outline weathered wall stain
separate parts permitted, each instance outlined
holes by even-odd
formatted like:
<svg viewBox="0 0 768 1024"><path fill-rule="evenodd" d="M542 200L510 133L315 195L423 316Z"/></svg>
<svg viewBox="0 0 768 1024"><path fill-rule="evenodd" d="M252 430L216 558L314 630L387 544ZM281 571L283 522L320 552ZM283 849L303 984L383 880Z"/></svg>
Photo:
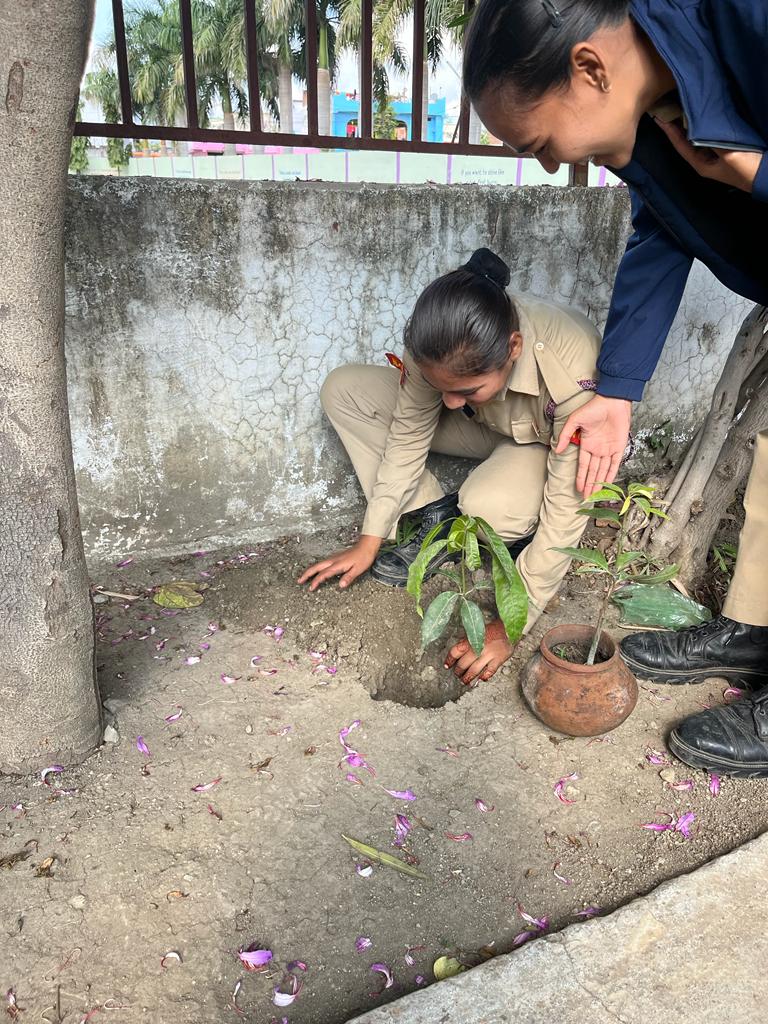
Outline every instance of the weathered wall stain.
<svg viewBox="0 0 768 1024"><path fill-rule="evenodd" d="M67 229L67 354L73 439L86 549L95 560L140 547L167 552L251 541L360 517L360 496L348 462L320 411L317 393L328 370L347 361L383 361L384 350L400 347L403 324L420 290L435 276L460 264L478 245L492 245L512 266L513 286L577 305L603 326L615 269L630 228L626 190L435 186L389 186L73 178L70 183ZM639 412L638 424L651 427L674 417L674 429L684 434L704 403L746 306L698 266L694 272L660 369Z"/></svg>

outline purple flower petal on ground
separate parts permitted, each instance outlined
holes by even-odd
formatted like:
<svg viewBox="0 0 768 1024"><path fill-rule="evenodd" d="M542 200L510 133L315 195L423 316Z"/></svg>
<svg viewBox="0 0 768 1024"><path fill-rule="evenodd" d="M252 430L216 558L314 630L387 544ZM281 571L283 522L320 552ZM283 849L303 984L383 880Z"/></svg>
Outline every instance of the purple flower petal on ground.
<svg viewBox="0 0 768 1024"><path fill-rule="evenodd" d="M223 777L217 777L210 782L203 784L199 784L191 788L191 792L206 792L208 791L221 782Z"/></svg>
<svg viewBox="0 0 768 1024"><path fill-rule="evenodd" d="M40 772L41 782L46 785L51 785L47 780L47 776L50 774L56 774L64 771L64 766L58 765L52 765L45 768Z"/></svg>
<svg viewBox="0 0 768 1024"><path fill-rule="evenodd" d="M274 1005L284 1007L292 1004L299 994L301 987L301 981L294 975L287 975L281 984L290 984L292 990L287 993L281 991L279 986L274 986L272 1001Z"/></svg>
<svg viewBox="0 0 768 1024"><path fill-rule="evenodd" d="M383 963L376 963L371 965L370 970L373 972L379 973L384 976L385 982L382 991L391 987L394 983L394 977L391 968L387 965Z"/></svg>
<svg viewBox="0 0 768 1024"><path fill-rule="evenodd" d="M553 873L554 877L564 884L569 885L573 884L573 880L569 879L558 873L557 869L560 865L560 863L556 862L553 867Z"/></svg>
<svg viewBox="0 0 768 1024"><path fill-rule="evenodd" d="M657 766L669 766L670 762L665 753L649 748L645 752L645 757L648 763Z"/></svg>
<svg viewBox="0 0 768 1024"><path fill-rule="evenodd" d="M339 741L347 753L351 752L351 748L347 745L346 740L347 737L352 730L361 726L361 720L354 720L349 726L342 728L339 732Z"/></svg>
<svg viewBox="0 0 768 1024"><path fill-rule="evenodd" d="M220 679L221 683L225 685L232 685L242 677L236 677L226 674L221 674Z"/></svg>
<svg viewBox="0 0 768 1024"><path fill-rule="evenodd" d="M363 785L362 781L356 774L352 773L347 773L345 777L347 781L357 785Z"/></svg>
<svg viewBox="0 0 768 1024"><path fill-rule="evenodd" d="M349 766L363 769L369 772L375 778L376 772L365 760L361 755L353 751L343 757L340 764L346 762Z"/></svg>
<svg viewBox="0 0 768 1024"><path fill-rule="evenodd" d="M728 687L723 692L723 699L728 703L734 700L738 700L743 696L744 692L743 688L733 687Z"/></svg>
<svg viewBox="0 0 768 1024"><path fill-rule="evenodd" d="M537 930L542 931L548 927L549 921L548 917L544 916L538 919L524 911L524 910L521 904L517 904L517 909L520 916L528 923L534 926Z"/></svg>
<svg viewBox="0 0 768 1024"><path fill-rule="evenodd" d="M675 826L673 822L664 824L658 823L644 823L639 826L645 829L657 832L662 832L674 830Z"/></svg>
<svg viewBox="0 0 768 1024"><path fill-rule="evenodd" d="M336 675L339 669L335 666L326 666L326 670L329 675Z"/></svg>
<svg viewBox="0 0 768 1024"><path fill-rule="evenodd" d="M369 938L364 936L360 936L356 939L355 946L355 950L359 953L364 951L372 946L372 940Z"/></svg>
<svg viewBox="0 0 768 1024"><path fill-rule="evenodd" d="M415 966L415 959L412 955L413 952L422 950L427 948L426 945L407 946L404 957L405 963L409 966Z"/></svg>
<svg viewBox="0 0 768 1024"><path fill-rule="evenodd" d="M679 832L687 839L691 839L690 826L695 819L695 814L692 812L687 812L678 819L675 825L675 831Z"/></svg>
<svg viewBox="0 0 768 1024"><path fill-rule="evenodd" d="M210 651L211 647L210 643L203 641L205 642L200 642L198 646L201 651L205 652Z"/></svg>
<svg viewBox="0 0 768 1024"><path fill-rule="evenodd" d="M136 742L136 746L140 753L148 757L151 756L148 748L142 736L138 736Z"/></svg>
<svg viewBox="0 0 768 1024"><path fill-rule="evenodd" d="M299 960L295 960L288 963L286 969L288 972L292 972L293 970L298 969L304 972L308 970L307 964Z"/></svg>
<svg viewBox="0 0 768 1024"><path fill-rule="evenodd" d="M273 957L272 952L266 949L246 950L241 949L238 954L239 959L243 964L247 970L255 970L263 966L271 961Z"/></svg>
<svg viewBox="0 0 768 1024"><path fill-rule="evenodd" d="M285 629L279 626L274 629L273 636L275 640L280 640L284 634Z"/></svg>
<svg viewBox="0 0 768 1024"><path fill-rule="evenodd" d="M476 808L482 812L491 812L495 810L495 805L489 807L482 799L478 798L474 800Z"/></svg>
<svg viewBox="0 0 768 1024"><path fill-rule="evenodd" d="M177 721L181 718L183 713L183 709L181 706L177 705L178 710L175 712L165 717L164 720L167 723L172 723Z"/></svg>
<svg viewBox="0 0 768 1024"><path fill-rule="evenodd" d="M265 676L271 676L276 675L278 671L275 667L270 669L260 669L260 675Z"/></svg>
<svg viewBox="0 0 768 1024"><path fill-rule="evenodd" d="M184 664L191 666L197 664L201 662L201 656L193 655L194 656L189 656L184 660Z"/></svg>
<svg viewBox="0 0 768 1024"><path fill-rule="evenodd" d="M132 556L129 556L117 563L116 566L118 569L123 568L133 563L134 560Z"/></svg>
<svg viewBox="0 0 768 1024"><path fill-rule="evenodd" d="M415 984L420 986L424 984L425 984L425 979L423 975L417 975L414 980L415 980Z"/></svg>
<svg viewBox="0 0 768 1024"><path fill-rule="evenodd" d="M369 862L364 863L355 863L355 869L357 874L362 877L367 878L371 876L373 872L373 865Z"/></svg>
<svg viewBox="0 0 768 1024"><path fill-rule="evenodd" d="M524 943L538 934L538 931L526 930L516 935L512 941L513 946L518 946Z"/></svg>
<svg viewBox="0 0 768 1024"><path fill-rule="evenodd" d="M719 795L721 786L720 778L716 773L711 773L708 789L712 796L715 797Z"/></svg>
<svg viewBox="0 0 768 1024"><path fill-rule="evenodd" d="M210 621L207 626L208 630L212 633L219 631L220 625L214 621Z"/></svg>
<svg viewBox="0 0 768 1024"><path fill-rule="evenodd" d="M250 667L256 667L259 662L263 660L263 656L255 655L250 660Z"/></svg>
<svg viewBox="0 0 768 1024"><path fill-rule="evenodd" d="M395 814L395 830L396 836L393 845L399 848L403 846L412 827L410 820L404 814Z"/></svg>
<svg viewBox="0 0 768 1024"><path fill-rule="evenodd" d="M412 801L416 799L416 795L409 789L401 791L395 790L390 790L383 787L386 793L396 799L408 801Z"/></svg>
<svg viewBox="0 0 768 1024"><path fill-rule="evenodd" d="M602 908L594 906L590 906L588 907L576 912L576 916L586 918L590 918L595 916L599 914L602 910Z"/></svg>
<svg viewBox="0 0 768 1024"><path fill-rule="evenodd" d="M573 781L577 781L580 777L575 771L566 776L560 778L555 784L553 788L553 791L559 801L565 804L573 804L577 801L568 798L564 795L565 789L568 783Z"/></svg>
<svg viewBox="0 0 768 1024"><path fill-rule="evenodd" d="M473 838L472 834L468 832L461 834L455 834L448 832L444 832L445 836L449 839L456 842L463 842L474 839Z"/></svg>
<svg viewBox="0 0 768 1024"><path fill-rule="evenodd" d="M670 789L677 791L691 791L694 787L694 781L690 778L685 780L681 780L670 784Z"/></svg>
<svg viewBox="0 0 768 1024"><path fill-rule="evenodd" d="M443 747L439 748L435 748L438 752L442 752L452 757L457 758L459 757L459 752L455 751L448 747Z"/></svg>

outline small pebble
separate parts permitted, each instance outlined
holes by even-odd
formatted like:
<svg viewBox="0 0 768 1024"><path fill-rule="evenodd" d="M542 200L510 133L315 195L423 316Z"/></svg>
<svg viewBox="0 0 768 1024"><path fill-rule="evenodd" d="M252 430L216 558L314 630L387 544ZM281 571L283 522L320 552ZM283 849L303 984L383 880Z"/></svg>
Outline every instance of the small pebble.
<svg viewBox="0 0 768 1024"><path fill-rule="evenodd" d="M119 735L116 729L112 725L107 725L104 731L103 740L106 743L116 744L119 740Z"/></svg>

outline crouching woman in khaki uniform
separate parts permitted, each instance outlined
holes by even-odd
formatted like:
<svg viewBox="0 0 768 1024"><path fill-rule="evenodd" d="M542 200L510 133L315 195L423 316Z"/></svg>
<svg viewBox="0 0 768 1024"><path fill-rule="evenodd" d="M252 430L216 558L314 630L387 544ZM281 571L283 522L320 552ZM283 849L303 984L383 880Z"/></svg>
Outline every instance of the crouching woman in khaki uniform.
<svg viewBox="0 0 768 1024"><path fill-rule="evenodd" d="M588 319L576 310L528 295L508 293L509 267L489 250L481 248L465 265L433 282L423 291L405 328L404 370L368 365L346 365L330 372L321 390L322 406L348 453L369 504L357 544L309 567L298 581L315 587L339 574L343 588L368 569L379 582L405 587L409 569L428 530L437 524L463 513L484 517L511 548L529 596L528 632L560 585L570 560L554 549L578 544L587 519L577 514L582 499L575 487L579 448L572 443L562 455L553 450L567 417L592 398L601 336ZM452 647L446 662L465 683L489 678L513 652L499 619L486 627L486 645L478 657L465 640ZM481 460L456 494L446 495L425 463L429 451ZM412 542L378 553L384 539L393 537L399 519L404 512L421 516L421 527ZM430 576L440 567L438 560L430 566Z"/></svg>

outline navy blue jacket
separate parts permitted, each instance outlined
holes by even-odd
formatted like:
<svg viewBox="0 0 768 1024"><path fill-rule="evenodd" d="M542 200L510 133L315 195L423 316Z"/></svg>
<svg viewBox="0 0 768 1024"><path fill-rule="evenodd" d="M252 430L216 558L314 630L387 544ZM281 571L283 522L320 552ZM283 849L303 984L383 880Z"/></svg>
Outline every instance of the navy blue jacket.
<svg viewBox="0 0 768 1024"><path fill-rule="evenodd" d="M699 176L677 152L651 117L642 116L630 164L613 171L630 187L634 231L618 269L598 366L601 374L599 394L638 401L657 363L680 302L693 259L698 258L730 289L758 303L768 305L768 79L768 0L631 0L630 15L645 32L674 75L688 126L688 138L696 145L764 153L751 194Z"/></svg>

